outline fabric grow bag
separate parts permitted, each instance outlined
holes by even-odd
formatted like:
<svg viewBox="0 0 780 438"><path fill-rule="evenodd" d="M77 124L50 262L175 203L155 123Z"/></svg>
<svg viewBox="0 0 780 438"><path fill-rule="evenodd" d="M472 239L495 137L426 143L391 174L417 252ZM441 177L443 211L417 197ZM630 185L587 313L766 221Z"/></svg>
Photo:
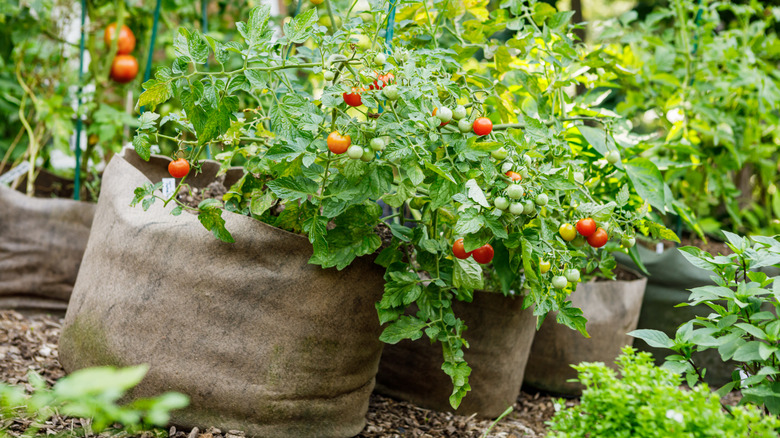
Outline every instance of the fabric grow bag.
<svg viewBox="0 0 780 438"><path fill-rule="evenodd" d="M470 346L465 352L465 359L473 370L468 380L472 390L467 393L456 412L465 415L476 413L483 417L495 418L502 414L507 407L514 405L520 392L524 371L535 332L536 318L530 309L522 310L522 298L507 297L499 293L476 291L472 303L453 302L453 311L469 328L462 333ZM442 360L442 351L438 342L432 345L421 338L416 341L405 340L393 345L385 345L377 377L376 392L439 411L453 411L448 399L453 389L450 379L441 368Z"/></svg>
<svg viewBox="0 0 780 438"><path fill-rule="evenodd" d="M173 413L172 424L242 430L256 437L350 437L362 431L382 348L378 337L381 331L374 305L383 292L383 270L364 257L340 272L306 263L313 252L307 239L240 215L224 212L223 217L236 242L232 244L221 242L201 226L196 216L186 213L174 217L158 200L148 211L129 206L135 188L166 175L168 159L154 156L151 163L143 162L130 150L126 159L116 156L106 169L92 232L68 310L60 343L60 361L68 372L91 366L150 364L150 372L130 396L141 397L174 390L190 396L190 407ZM202 188L214 178L218 164L204 165L204 174L187 180Z"/></svg>
<svg viewBox="0 0 780 438"><path fill-rule="evenodd" d="M570 366L585 362L602 362L614 368L614 360L621 352L623 346L632 344L633 338L626 333L636 329L647 279L642 278L631 281L604 281L581 283L570 297L573 306L581 308L587 320L586 328L591 338L586 338L579 332L556 322L554 314L549 315L543 323L534 340L525 374L525 384L531 387L558 395L575 395L581 393L582 387L579 383L566 381L577 377L577 372Z"/></svg>
<svg viewBox="0 0 780 438"><path fill-rule="evenodd" d="M659 254L640 246L638 246L639 255L649 274L641 312L638 325L639 329L653 329L662 331L673 339L679 326L697 316L706 316L714 311L705 305L674 307L681 303L687 302L690 294L688 289L715 284L710 278L711 272L692 265L677 249L667 250ZM731 381L731 373L737 368L734 363L724 362L715 348L693 355L694 362L699 366L707 369L705 379L709 384L720 386ZM667 356L675 354L672 350L651 347L641 340L636 345L641 349L652 353L657 364L662 364ZM628 256L623 254L615 254L618 261L629 266L635 266Z"/></svg>
<svg viewBox="0 0 780 438"><path fill-rule="evenodd" d="M0 185L0 308L33 311L65 311L87 243L95 210L95 204L64 199L50 198L33 198Z"/></svg>

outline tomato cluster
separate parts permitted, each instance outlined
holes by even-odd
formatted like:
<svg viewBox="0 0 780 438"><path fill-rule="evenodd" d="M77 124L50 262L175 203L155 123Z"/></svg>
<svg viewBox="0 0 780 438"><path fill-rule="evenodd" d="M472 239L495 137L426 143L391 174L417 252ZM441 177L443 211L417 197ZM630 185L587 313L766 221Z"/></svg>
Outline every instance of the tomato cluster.
<svg viewBox="0 0 780 438"><path fill-rule="evenodd" d="M562 224L559 228L559 234L565 241L570 242L575 241L578 233L585 238L590 246L596 248L600 248L604 246L609 239L608 233L602 228L598 227L594 219L588 217L579 220L576 224L576 228L569 223Z"/></svg>
<svg viewBox="0 0 780 438"><path fill-rule="evenodd" d="M131 81L136 77L139 70L138 62L134 56L130 54L134 49L136 44L135 36L131 30L127 25L123 25L120 29L117 37L117 55L112 62L110 76L115 81L121 83L127 83ZM113 23L106 27L104 34L104 43L109 47L116 34L117 23Z"/></svg>
<svg viewBox="0 0 780 438"><path fill-rule="evenodd" d="M464 240L460 238L453 243L452 251L454 256L460 259L466 259L471 256L476 261L481 264L486 264L491 262L494 256L494 249L490 244L486 244L470 252L466 252L464 246Z"/></svg>

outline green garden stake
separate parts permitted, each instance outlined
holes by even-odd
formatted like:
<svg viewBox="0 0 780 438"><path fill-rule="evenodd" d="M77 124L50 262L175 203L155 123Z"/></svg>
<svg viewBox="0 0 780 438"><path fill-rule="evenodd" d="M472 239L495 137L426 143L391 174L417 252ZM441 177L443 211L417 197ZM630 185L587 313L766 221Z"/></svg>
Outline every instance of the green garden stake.
<svg viewBox="0 0 780 438"><path fill-rule="evenodd" d="M144 77L144 82L149 81L151 74L151 67L152 61L155 42L156 38L159 19L161 3L161 0L157 0L153 20L152 33L149 44L149 49L145 68ZM145 110L144 105L140 109L140 113L143 114Z"/></svg>
<svg viewBox="0 0 780 438"><path fill-rule="evenodd" d="M83 71L85 44L85 31L86 5L86 0L81 0L81 33L79 59L79 84L76 126L75 145L74 196L73 194L73 200L80 200L81 178L81 148L80 143L82 127L82 121L80 111L82 99L81 100L82 90L81 83L83 76Z"/></svg>
<svg viewBox="0 0 780 438"><path fill-rule="evenodd" d="M208 31L208 18L207 14L208 0L201 0L201 19L202 32L205 36ZM209 142L206 146L207 159L212 159L212 153L211 148ZM207 70L209 66L208 59L207 57L205 66Z"/></svg>

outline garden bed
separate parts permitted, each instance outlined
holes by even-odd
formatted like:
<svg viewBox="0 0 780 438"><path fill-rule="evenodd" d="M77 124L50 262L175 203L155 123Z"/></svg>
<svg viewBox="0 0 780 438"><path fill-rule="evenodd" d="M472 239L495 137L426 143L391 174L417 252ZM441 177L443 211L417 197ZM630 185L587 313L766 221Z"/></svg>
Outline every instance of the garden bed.
<svg viewBox="0 0 780 438"><path fill-rule="evenodd" d="M0 311L0 381L12 384L27 384L26 372L33 370L40 374L51 385L65 374L58 360L58 346L62 323L62 318L39 315L25 315L12 311ZM367 425L358 437L363 438L396 437L481 437L490 426L493 421L427 410L415 405L372 394L367 419ZM541 437L545 435L544 422L551 418L554 413L552 399L545 395L524 393L517 400L513 412L496 424L486 436L499 438ZM172 427L170 436L177 438L227 438L245 436L242 431L222 431L212 428L205 430L178 430ZM45 435L89 425L87 420L55 416L40 431ZM27 425L24 420L0 420L0 425L12 434L23 430ZM110 436L110 432L104 432L101 436Z"/></svg>

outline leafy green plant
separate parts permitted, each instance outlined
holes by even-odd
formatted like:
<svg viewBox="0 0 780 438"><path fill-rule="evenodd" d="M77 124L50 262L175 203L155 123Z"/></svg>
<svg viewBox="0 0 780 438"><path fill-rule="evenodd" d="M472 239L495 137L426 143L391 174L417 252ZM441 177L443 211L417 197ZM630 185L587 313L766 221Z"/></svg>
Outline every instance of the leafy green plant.
<svg viewBox="0 0 780 438"><path fill-rule="evenodd" d="M614 43L607 51L615 56L624 73L605 78L601 85L617 94L615 110L632 121L625 134L640 137L643 156L652 157L662 171L668 187L667 208L699 235L718 233L721 229L748 234L773 234L780 231L780 196L777 177L780 160L777 104L780 100L780 75L776 72L780 58L780 42L776 31L780 9L759 1L733 2L689 2L673 0L668 8L661 8L640 18L633 11L607 24L601 41Z"/></svg>
<svg viewBox="0 0 780 438"><path fill-rule="evenodd" d="M688 384L692 386L703 379L707 369L698 368L692 356L696 352L717 348L723 361L735 361L741 373L734 371L732 381L718 390L721 395L738 388L743 394L743 402L756 403L776 415L780 412L780 346L780 319L777 315L780 308L780 277L769 277L758 269L780 265L780 242L774 237L755 236L745 239L729 232L724 232L728 240L727 244L734 253L728 256L720 255L714 256L695 247L684 247L679 250L693 265L711 272L716 285L698 287L691 290L689 302L681 304L692 306L703 304L711 308L713 312L705 317L699 317L682 325L672 340L662 331L643 329L628 334L643 340L653 347L672 349L676 354L667 357L664 367L685 375Z"/></svg>
<svg viewBox="0 0 780 438"><path fill-rule="evenodd" d="M0 418L23 418L32 420L31 425L23 432L23 437L34 437L42 425L55 414L81 418L91 418L91 431L100 432L116 423L122 423L124 431L135 432L154 426L166 426L172 410L178 409L188 406L189 400L184 394L171 392L152 398L140 398L123 405L116 404L126 393L141 381L148 371L148 366L142 365L119 369L108 367L90 368L77 371L61 379L50 389L47 384L38 374L31 372L27 378L34 391L29 395L24 388L0 383ZM0 429L0 437L12 436Z"/></svg>
<svg viewBox="0 0 780 438"><path fill-rule="evenodd" d="M222 218L223 210L254 217L269 224L307 236L314 248L310 263L342 270L357 257L381 251L375 262L386 268L384 296L377 305L380 322L387 325L380 339L389 343L424 337L443 345L443 369L454 381L451 404L456 408L468 390L469 367L463 358L465 324L452 312L452 300L471 301L476 288L523 296L541 320L549 311L557 311L557 320L586 334L584 316L566 297L575 290L581 274L611 277L615 262L609 251L621 246L608 237L629 240L637 233L676 239L673 232L645 217L650 205L663 209L663 180L652 162L634 155L629 144L617 143L611 132L621 119L594 106L599 97L588 94L570 96L566 89L577 84L594 86L582 73L612 68L604 51L587 49L571 39L570 12L558 12L543 2L505 2L500 10L490 11L482 3L466 6L445 0L398 4L394 47L380 37L388 21L388 1L372 1L370 10L353 15L354 2L341 5L325 0L332 28L321 27L316 9L306 9L283 26L283 37L274 40L267 7L251 9L248 21L236 24L242 39L223 42L193 30L181 29L174 43L176 59L145 84L137 106L145 106L133 144L138 155L148 160L153 146L172 142L197 173L204 150L210 146L224 169L241 162L247 173L220 199L207 199L196 208L160 195L160 181L136 189L133 202L147 208L158 200L174 205L173 215L189 209L198 213L201 223L223 241L234 241ZM588 246L583 236L566 240L558 233L561 225L589 217L602 229ZM154 110L170 100L180 100L184 109L163 116ZM388 223L393 240L383 247L375 229ZM492 34L507 27L517 32L509 41L493 40ZM383 218L378 199L398 210ZM175 136L161 133L162 128L175 127ZM406 310L414 303L420 311L411 315ZM473 57L480 48L484 50L481 62Z"/></svg>
<svg viewBox="0 0 780 438"><path fill-rule="evenodd" d="M624 347L623 353L616 361L620 375L602 363L582 363L573 367L580 373L578 379L585 387L579 404L567 409L561 401L556 404L557 413L549 423L549 437L554 438L599 437L659 437L664 436L687 437L776 437L780 422L776 416L764 416L754 406L722 408L718 395L710 391L705 383L690 390L681 388L682 378L669 370L654 366L651 353L640 352L630 347Z"/></svg>

